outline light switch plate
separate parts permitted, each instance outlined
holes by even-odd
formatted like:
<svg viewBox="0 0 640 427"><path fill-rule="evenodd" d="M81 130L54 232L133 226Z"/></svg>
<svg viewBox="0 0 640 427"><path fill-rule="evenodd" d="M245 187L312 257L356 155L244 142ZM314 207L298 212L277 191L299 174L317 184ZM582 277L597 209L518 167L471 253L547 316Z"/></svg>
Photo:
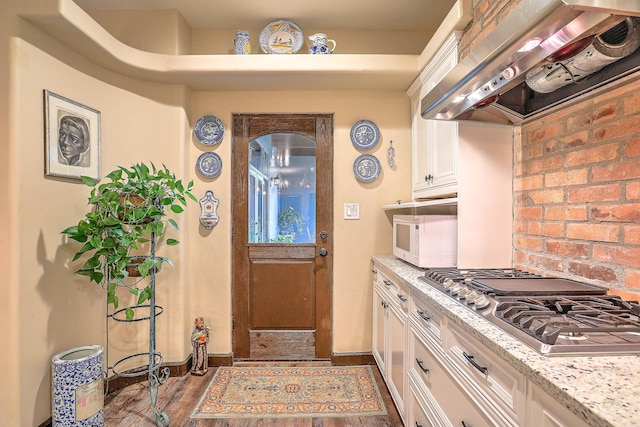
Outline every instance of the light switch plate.
<svg viewBox="0 0 640 427"><path fill-rule="evenodd" d="M355 220L356 220L360 219L359 212L360 207L358 203L345 203L344 206L344 219Z"/></svg>

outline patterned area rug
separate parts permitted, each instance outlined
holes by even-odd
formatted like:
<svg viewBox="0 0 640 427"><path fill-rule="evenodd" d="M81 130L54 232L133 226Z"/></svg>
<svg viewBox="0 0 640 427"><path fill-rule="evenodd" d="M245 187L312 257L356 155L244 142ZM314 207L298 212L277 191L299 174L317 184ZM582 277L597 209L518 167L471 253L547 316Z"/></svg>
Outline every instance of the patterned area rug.
<svg viewBox="0 0 640 427"><path fill-rule="evenodd" d="M192 418L262 418L285 417L343 417L387 415L386 410L369 366L359 366L337 367L219 367L207 389L192 414Z"/></svg>

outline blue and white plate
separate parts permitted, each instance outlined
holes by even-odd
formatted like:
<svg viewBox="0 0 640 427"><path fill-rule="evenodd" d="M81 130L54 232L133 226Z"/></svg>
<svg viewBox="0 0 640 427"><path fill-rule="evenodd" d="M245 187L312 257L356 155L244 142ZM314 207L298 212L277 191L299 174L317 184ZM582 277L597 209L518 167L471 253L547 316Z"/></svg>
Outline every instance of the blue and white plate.
<svg viewBox="0 0 640 427"><path fill-rule="evenodd" d="M298 25L291 21L285 20L279 20L268 23L259 34L259 41L260 47L264 53L271 54L293 54L299 51L303 44L304 40L303 32Z"/></svg>
<svg viewBox="0 0 640 427"><path fill-rule="evenodd" d="M222 167L222 162L220 156L215 153L211 152L206 152L199 156L196 163L196 167L198 172L202 177L207 178L214 178L220 175Z"/></svg>
<svg viewBox="0 0 640 427"><path fill-rule="evenodd" d="M360 120L352 126L350 134L351 140L353 144L357 149L364 150L369 150L375 147L378 143L380 139L380 131L376 124L368 120Z"/></svg>
<svg viewBox="0 0 640 427"><path fill-rule="evenodd" d="M216 145L222 140L225 129L224 123L218 118L212 115L205 115L197 120L194 126L194 134L199 142L206 145Z"/></svg>
<svg viewBox="0 0 640 427"><path fill-rule="evenodd" d="M381 170L381 165L379 161L375 156L368 154L363 154L358 156L354 162L353 167L354 174L357 180L361 182L367 183L375 181L379 177Z"/></svg>

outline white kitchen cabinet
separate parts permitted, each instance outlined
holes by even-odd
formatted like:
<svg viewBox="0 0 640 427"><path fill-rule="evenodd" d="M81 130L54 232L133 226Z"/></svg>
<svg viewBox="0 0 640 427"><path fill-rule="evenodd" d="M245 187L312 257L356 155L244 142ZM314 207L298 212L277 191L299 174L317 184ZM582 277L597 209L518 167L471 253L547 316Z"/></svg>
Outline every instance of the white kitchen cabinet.
<svg viewBox="0 0 640 427"><path fill-rule="evenodd" d="M410 297L408 287L399 281L391 279L389 273L374 264L374 292L373 305L372 352L400 415L404 422L404 405L408 383L408 379L406 375L406 343L408 302Z"/></svg>
<svg viewBox="0 0 640 427"><path fill-rule="evenodd" d="M457 268L483 268L510 267L512 263L512 207L513 127L489 123L434 120L426 120L421 117L421 99L457 62L457 33L453 33L447 40L408 91L412 104L412 201L393 205L385 205L384 209L396 209L411 208L414 214L431 213L438 205L438 200L455 200L458 218L458 245Z"/></svg>
<svg viewBox="0 0 640 427"><path fill-rule="evenodd" d="M458 44L460 33L455 31L437 52L434 57L421 73L417 81L408 91L412 104L412 191L413 199L436 197L457 192L457 172L458 166L456 157L458 137L458 123L453 121L426 120L421 117L421 99L458 63Z"/></svg>
<svg viewBox="0 0 640 427"><path fill-rule="evenodd" d="M511 126L472 122L459 124L457 148L457 182L455 186L457 197L383 205L384 210L392 210L411 209L412 214L438 213L437 209L445 207L454 207L458 225L457 233L458 237L456 267L465 269L478 268L507 268L512 266L513 228L513 194L512 190L513 130Z"/></svg>
<svg viewBox="0 0 640 427"><path fill-rule="evenodd" d="M387 316L387 307L386 296L379 287L374 280L373 293L373 312L372 335L372 354L382 374L386 372L386 353L385 348Z"/></svg>
<svg viewBox="0 0 640 427"><path fill-rule="evenodd" d="M529 406L528 426L533 427L588 427L587 423L559 403L552 397L543 391L538 387L530 383L528 392Z"/></svg>

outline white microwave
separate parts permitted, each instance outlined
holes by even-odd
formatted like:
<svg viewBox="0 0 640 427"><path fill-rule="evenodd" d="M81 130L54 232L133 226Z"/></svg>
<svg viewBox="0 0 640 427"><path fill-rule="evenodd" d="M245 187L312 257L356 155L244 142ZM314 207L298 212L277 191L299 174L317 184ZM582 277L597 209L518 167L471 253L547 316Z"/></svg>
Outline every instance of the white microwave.
<svg viewBox="0 0 640 427"><path fill-rule="evenodd" d="M457 215L393 215L393 255L421 268L450 267L457 267Z"/></svg>

